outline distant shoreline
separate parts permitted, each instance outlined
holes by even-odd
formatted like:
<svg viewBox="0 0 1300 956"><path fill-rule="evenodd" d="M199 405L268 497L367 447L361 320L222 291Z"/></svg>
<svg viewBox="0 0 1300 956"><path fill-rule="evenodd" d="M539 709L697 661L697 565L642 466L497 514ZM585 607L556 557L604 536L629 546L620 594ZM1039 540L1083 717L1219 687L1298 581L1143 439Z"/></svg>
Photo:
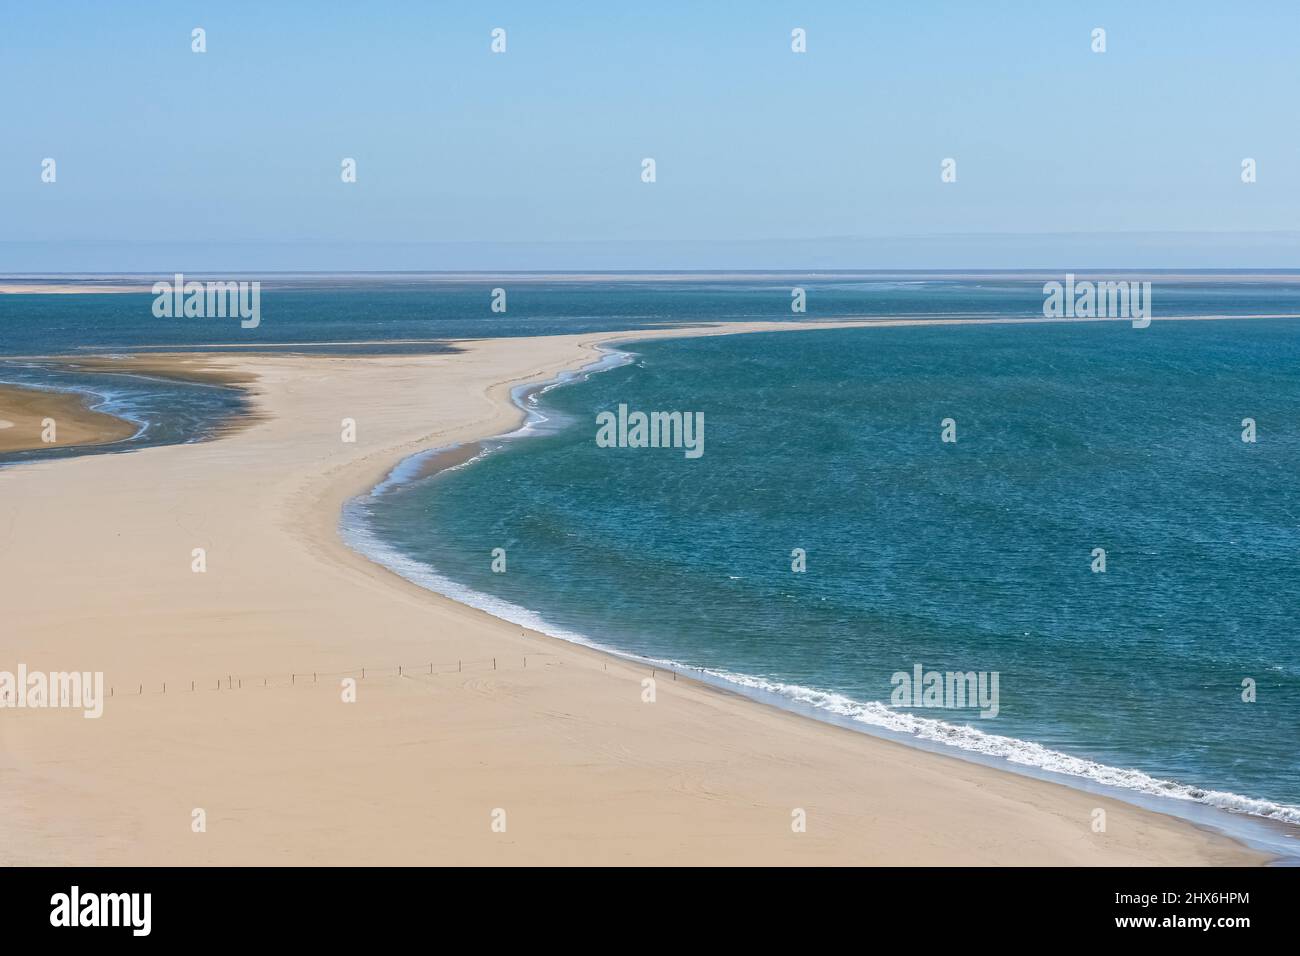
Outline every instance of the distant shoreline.
<svg viewBox="0 0 1300 956"><path fill-rule="evenodd" d="M771 281L842 282L862 281L965 282L991 281L1032 282L1058 280L1069 271L1081 280L1122 276L1128 279L1181 284L1202 282L1227 283L1259 282L1300 284L1300 270L1188 270L1079 268L1075 269L959 270L839 270L809 269L761 270L610 270L542 271L512 270L401 272L332 272L229 270L197 270L183 274L196 280L237 276L260 280L270 288L316 288L368 283L469 284L488 282L545 283L664 283ZM172 280L173 272L144 273L134 271L121 273L23 274L0 275L0 295L149 294L155 281Z"/></svg>

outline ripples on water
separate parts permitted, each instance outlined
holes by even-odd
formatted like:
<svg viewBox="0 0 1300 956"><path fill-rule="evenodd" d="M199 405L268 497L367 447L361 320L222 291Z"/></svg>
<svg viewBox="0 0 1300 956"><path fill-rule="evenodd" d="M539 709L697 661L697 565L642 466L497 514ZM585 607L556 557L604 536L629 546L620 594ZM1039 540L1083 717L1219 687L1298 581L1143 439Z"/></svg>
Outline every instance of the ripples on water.
<svg viewBox="0 0 1300 956"><path fill-rule="evenodd" d="M546 394L541 412L570 424L553 432L503 444L468 467L395 487L359 505L354 517L410 577L543 629L695 668L841 717L1111 784L1300 822L1300 655L1295 640L1300 444L1300 327L1289 321L1169 322L1134 331L1127 324L846 330L666 341L631 346L639 360ZM597 448L594 415L621 402L636 408L705 411L706 454L693 462L675 450ZM891 675L918 663L928 669L1001 673L1000 715L992 721L940 709L890 709ZM508 550L508 574L492 574L488 561L495 546ZM959 424L956 445L939 442L941 419ZM1259 422L1259 443L1241 442L1242 418ZM1089 570L1095 546L1109 552L1105 575ZM789 570L794 547L807 549L808 572ZM1242 679L1257 682L1258 702L1242 703Z"/></svg>

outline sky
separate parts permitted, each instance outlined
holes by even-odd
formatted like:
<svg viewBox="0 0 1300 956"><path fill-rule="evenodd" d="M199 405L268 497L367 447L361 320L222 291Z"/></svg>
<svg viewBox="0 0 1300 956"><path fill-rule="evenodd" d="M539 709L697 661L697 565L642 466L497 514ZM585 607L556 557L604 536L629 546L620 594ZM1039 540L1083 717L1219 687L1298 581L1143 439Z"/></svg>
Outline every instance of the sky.
<svg viewBox="0 0 1300 956"><path fill-rule="evenodd" d="M5 2L0 5L0 271L165 270L172 268L637 268L1286 267L1300 265L1299 3L1270 0L1255 3L867 2L440 3L436 2ZM791 30L806 30L807 53L791 52ZM492 29L506 30L506 53L491 52ZM341 181L343 158L356 159L356 183ZM1240 181L1244 158L1256 160L1257 182ZM206 53L191 52L195 27L206 30ZM642 182L642 159L655 159L656 182ZM56 182L41 182L45 158L56 160ZM1093 52L1092 30L1106 30L1106 52ZM956 160L956 182L940 180L946 158Z"/></svg>

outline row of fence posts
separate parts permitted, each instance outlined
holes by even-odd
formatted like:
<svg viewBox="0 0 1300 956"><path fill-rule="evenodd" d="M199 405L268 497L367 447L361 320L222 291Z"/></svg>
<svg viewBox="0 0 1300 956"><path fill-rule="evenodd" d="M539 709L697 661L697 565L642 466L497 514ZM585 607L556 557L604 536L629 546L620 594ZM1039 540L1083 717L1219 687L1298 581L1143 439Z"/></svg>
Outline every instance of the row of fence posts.
<svg viewBox="0 0 1300 956"><path fill-rule="evenodd" d="M234 680L233 675L227 675L227 689L242 689L242 678ZM463 673L463 660L458 660L457 673ZM404 676L404 665L398 665L398 677ZM291 673L291 686L296 686L296 673ZM312 672L313 683L318 683L318 672ZM434 675L434 665L431 661L429 665L429 674ZM138 685L138 695L143 695L143 682ZM497 670L497 658L492 658L493 670ZM365 680L366 668L361 667L361 678ZM523 669L527 668L527 659L526 654L523 658ZM191 680L191 692L195 691L196 683ZM115 691L114 687L110 686L110 697L114 696ZM264 677L264 687L268 686L269 678ZM652 668L652 677L657 676L657 669ZM219 677L216 682L216 689L220 690L220 682ZM163 682L162 691L165 695L167 684ZM676 671L671 671L675 683L677 676ZM604 661L604 670L608 670L608 663Z"/></svg>
<svg viewBox="0 0 1300 956"><path fill-rule="evenodd" d="M236 679L231 675L227 675L227 689L242 689L242 678ZM457 660L457 673L463 673L463 660ZM404 676L404 665L398 665L398 677ZM431 677L434 673L434 663L428 664L428 672ZM291 686L296 686L296 672L291 674ZM313 683L318 683L318 672L312 672ZM361 667L361 680L366 678L366 667ZM497 658L493 657L492 661L493 671L497 670ZM143 695L143 682L138 685L138 695ZM196 691L196 682L191 680L191 691ZM523 658L523 669L527 668L527 659L526 654ZM162 682L162 693L166 693L167 683ZM115 696L115 688L110 685L110 696ZM269 678L264 677L264 687L269 686ZM219 677L216 681L216 689L220 690L220 680Z"/></svg>

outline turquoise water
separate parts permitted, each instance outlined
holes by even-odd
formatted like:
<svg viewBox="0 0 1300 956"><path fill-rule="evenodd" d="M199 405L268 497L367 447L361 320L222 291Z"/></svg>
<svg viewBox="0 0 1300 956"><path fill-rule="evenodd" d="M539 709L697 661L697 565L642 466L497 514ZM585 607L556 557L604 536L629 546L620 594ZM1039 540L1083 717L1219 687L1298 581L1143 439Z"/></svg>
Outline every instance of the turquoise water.
<svg viewBox="0 0 1300 956"><path fill-rule="evenodd" d="M453 279L432 275L344 277L221 276L230 279L257 279L262 282L260 325L243 330L235 320L212 318L157 318L152 313L153 297L146 293L54 295L0 295L0 356L232 345L242 349L303 345L318 350L333 342L375 342L568 333L643 328L702 321L791 320L791 286L807 289L807 319L859 316L1042 316L1044 281L993 278L977 280L929 279L908 275L844 276L828 273L792 280L756 274L739 279L580 281L534 277ZM1212 314L1300 314L1300 284L1255 276L1226 281L1156 279L1153 296L1157 315ZM507 289L507 312L491 313L492 288ZM429 351L430 345L406 346L387 344L383 348ZM164 275L132 279L146 286ZM128 280L101 278L102 285ZM349 344L348 352L365 350Z"/></svg>
<svg viewBox="0 0 1300 956"><path fill-rule="evenodd" d="M0 457L0 464L81 454L115 453L153 445L202 440L246 408L239 391L132 376L74 373L32 364L31 356L98 355L197 348L310 352L430 352L455 350L455 339L636 329L708 322L799 319L790 310L793 285L806 289L807 320L856 316L937 317L1034 317L1043 314L1043 280L993 275L975 280L917 273L822 273L794 277L755 272L730 278L677 274L670 278L649 274L618 278L517 275L508 278L421 273L378 275L265 275L241 277L262 282L260 323L246 330L235 319L158 317L150 293L0 295L0 381L82 391L102 410L126 417L141 427L132 439L91 449L42 449ZM1156 315L1300 314L1300 284L1268 273L1241 274L1225 279L1156 276ZM163 276L96 276L95 285L146 288ZM506 313L491 312L492 289L501 287L509 293ZM42 281L76 283L70 278L48 277Z"/></svg>
<svg viewBox="0 0 1300 956"><path fill-rule="evenodd" d="M476 462L432 477L392 483L356 504L350 516L352 540L419 581L502 614L566 636L689 667L853 721L1100 782L1300 823L1300 590L1295 569L1300 550L1300 327L1290 321L1157 322L1139 331L1124 323L1036 326L923 327L761 334L628 345L633 360L541 395L526 435L488 444ZM598 448L596 414L621 403L634 409L704 412L705 452L693 461L676 448ZM924 669L999 674L997 717L982 719L974 709L890 707L893 674ZM1258 422L1258 442L1242 442L1242 419ZM944 418L956 420L956 443L940 441ZM492 549L506 550L507 572L492 571ZM1093 573L1093 548L1107 550L1106 572ZM807 551L806 572L791 571L794 548ZM1257 699L1242 701L1244 679L1255 681Z"/></svg>
<svg viewBox="0 0 1300 956"><path fill-rule="evenodd" d="M1300 651L1296 650L1297 465L1300 461L1300 327L1289 321L1171 322L1162 315L1300 313L1300 286L1268 277L1156 282L1154 324L1140 331L1126 324L930 327L770 334L633 345L633 361L541 395L527 436L494 443L472 465L423 481L396 480L354 508L347 526L354 543L425 584L552 632L669 662L842 721L1132 789L1300 821ZM428 340L658 327L678 323L789 318L789 281L756 274L736 280L510 281L508 314L488 312L493 278L268 278L258 330L216 320L156 320L145 294L0 296L0 380L93 391L99 404L141 423L140 435L101 452L200 439L244 407L238 392L134 377L57 372L21 356L228 344L313 349L437 350ZM823 276L806 280L809 319L854 315L1039 316L1042 281ZM705 455L692 461L675 449L597 448L595 415L617 407L705 413ZM999 674L998 716L982 720L973 709L890 707L893 674L923 669ZM1258 443L1240 441L1242 418L1259 422ZM957 443L940 442L940 420L956 419ZM507 573L490 571L494 547L507 549ZM1107 572L1091 573L1092 550L1107 549ZM791 572L792 549L807 550L807 571ZM6 461L79 453L72 449L10 456ZM1240 700L1245 679L1256 681L1256 702Z"/></svg>

